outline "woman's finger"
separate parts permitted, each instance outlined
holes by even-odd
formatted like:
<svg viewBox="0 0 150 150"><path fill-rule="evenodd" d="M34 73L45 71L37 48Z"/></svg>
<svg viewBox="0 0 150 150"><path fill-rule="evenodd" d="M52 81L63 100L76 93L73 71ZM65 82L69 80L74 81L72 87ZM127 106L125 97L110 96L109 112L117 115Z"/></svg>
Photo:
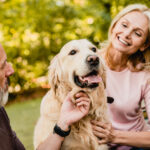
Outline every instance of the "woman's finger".
<svg viewBox="0 0 150 150"><path fill-rule="evenodd" d="M106 134L106 130L98 126L94 125L92 125L93 130L96 131L97 131L101 133Z"/></svg>
<svg viewBox="0 0 150 150"><path fill-rule="evenodd" d="M102 144L107 144L107 140L103 139L97 141L99 142L97 143Z"/></svg>
<svg viewBox="0 0 150 150"><path fill-rule="evenodd" d="M93 131L93 133L96 137L101 138L105 138L105 134L95 131Z"/></svg>
<svg viewBox="0 0 150 150"><path fill-rule="evenodd" d="M91 123L95 125L105 129L106 128L108 128L108 124L98 121L94 120L92 120Z"/></svg>

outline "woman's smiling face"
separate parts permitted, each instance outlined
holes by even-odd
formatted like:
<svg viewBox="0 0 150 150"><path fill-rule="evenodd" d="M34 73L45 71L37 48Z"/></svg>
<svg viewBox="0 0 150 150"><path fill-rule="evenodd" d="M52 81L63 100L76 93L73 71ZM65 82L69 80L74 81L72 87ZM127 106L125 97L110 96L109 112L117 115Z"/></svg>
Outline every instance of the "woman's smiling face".
<svg viewBox="0 0 150 150"><path fill-rule="evenodd" d="M121 18L120 19L115 25L112 30L111 38L112 46L115 49L120 52L125 54L130 55L134 53L139 49L142 51L143 49L144 51L145 44L146 38L147 40L148 32L148 27L149 23L148 22L148 18L143 14L139 11L133 11L128 13Z"/></svg>

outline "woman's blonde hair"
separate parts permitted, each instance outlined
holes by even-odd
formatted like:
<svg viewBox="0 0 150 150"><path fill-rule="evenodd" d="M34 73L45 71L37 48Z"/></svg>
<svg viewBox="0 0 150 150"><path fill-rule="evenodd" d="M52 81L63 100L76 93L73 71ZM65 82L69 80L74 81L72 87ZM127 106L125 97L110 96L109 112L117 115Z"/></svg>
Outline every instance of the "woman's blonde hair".
<svg viewBox="0 0 150 150"><path fill-rule="evenodd" d="M116 24L120 19L122 17L128 13L134 11L139 11L145 15L148 19L149 21L148 30L149 28L148 35L148 36L145 43L146 44L150 43L150 10L147 6L140 4L131 4L133 5L129 5L123 9L123 10L119 12L113 20L110 26L108 33L108 43L106 47L106 53L105 58L106 56L106 62L109 64L111 65L111 62L112 61L108 59L109 55L108 56L109 49L111 45L111 36L112 30ZM142 52L139 50L135 53L130 56L129 56L127 64L128 68L132 71L149 70L150 70L150 48L148 45L148 48L147 48ZM113 66L110 67L114 68L113 67ZM107 62L108 61L110 61L110 62Z"/></svg>

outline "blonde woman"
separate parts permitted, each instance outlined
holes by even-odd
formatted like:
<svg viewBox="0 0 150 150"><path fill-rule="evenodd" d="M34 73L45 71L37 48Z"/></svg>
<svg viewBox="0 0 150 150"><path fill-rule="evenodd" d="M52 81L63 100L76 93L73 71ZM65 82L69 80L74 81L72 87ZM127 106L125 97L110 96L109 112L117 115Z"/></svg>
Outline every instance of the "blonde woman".
<svg viewBox="0 0 150 150"><path fill-rule="evenodd" d="M142 112L141 103L143 99L145 101L146 109L148 117L148 123L150 123L150 47L150 10L145 5L137 4L133 4L135 5L130 5L123 9L113 20L109 30L109 35L108 44L100 52L104 59L106 64L107 74L107 94L115 100L112 104L108 104L108 113L112 124L103 124L100 122L92 121L93 128L93 132L98 138L100 144L105 143L110 143L112 149L119 150L126 150L142 148L150 148L150 126L145 122L144 117Z"/></svg>

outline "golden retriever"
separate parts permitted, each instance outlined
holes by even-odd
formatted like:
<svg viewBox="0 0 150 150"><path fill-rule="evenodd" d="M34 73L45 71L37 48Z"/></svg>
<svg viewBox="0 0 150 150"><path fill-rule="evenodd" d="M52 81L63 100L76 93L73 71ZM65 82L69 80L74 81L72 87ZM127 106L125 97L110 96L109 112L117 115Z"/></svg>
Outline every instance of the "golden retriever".
<svg viewBox="0 0 150 150"><path fill-rule="evenodd" d="M73 97L76 93L80 91L84 91L88 95L90 99L90 109L88 115L76 123L71 126L71 131L69 136L65 137L61 150L104 150L108 149L106 145L98 145L97 138L93 134L91 125L90 121L93 119L98 120L104 122L108 122L107 111L107 107L105 91L105 79L106 77L105 72L105 68L102 60L97 54L97 48L91 43L85 39L75 40L71 41L64 45L59 54L54 57L49 68L49 80L51 88L45 96L42 101L40 111L40 117L37 124L35 128L34 137L34 144L35 150L53 131L54 125L56 124L59 117L61 106L67 94L71 91Z"/></svg>

